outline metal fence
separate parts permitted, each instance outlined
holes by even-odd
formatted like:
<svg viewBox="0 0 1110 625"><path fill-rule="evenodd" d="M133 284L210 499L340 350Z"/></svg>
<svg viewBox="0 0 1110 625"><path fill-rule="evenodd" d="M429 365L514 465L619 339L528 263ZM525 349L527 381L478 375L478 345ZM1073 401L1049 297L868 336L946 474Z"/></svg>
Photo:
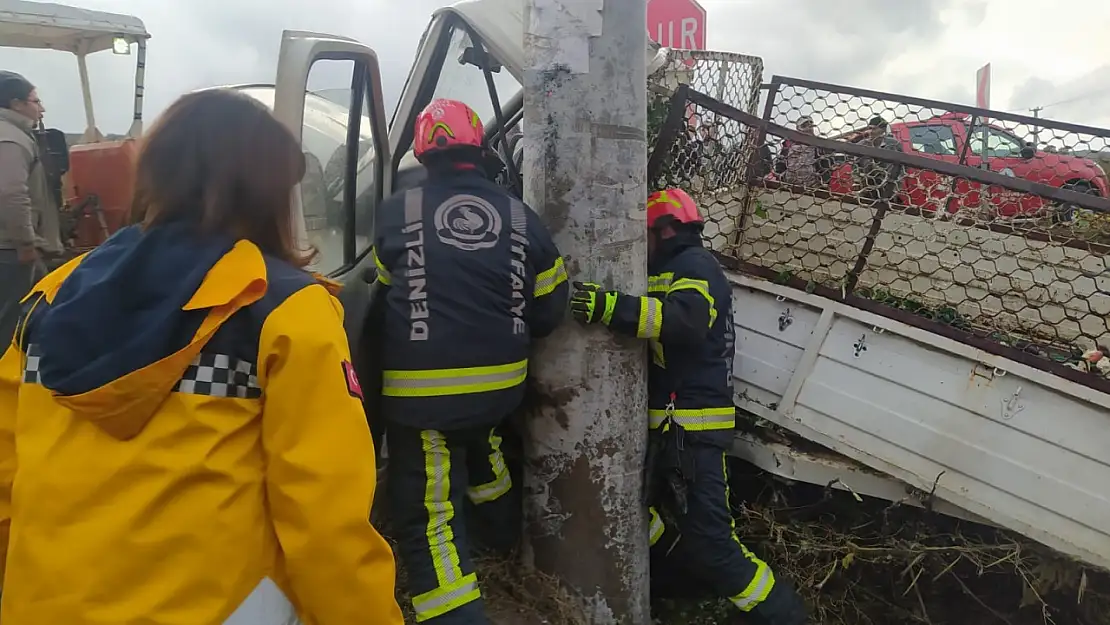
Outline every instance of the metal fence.
<svg viewBox="0 0 1110 625"><path fill-rule="evenodd" d="M727 264L739 269L845 301L1093 385L1110 387L1107 381L1074 370L1085 351L1110 342L1110 210L1105 175L1090 154L1076 157L1078 146L1097 154L1110 142L1110 130L1038 120L1039 145L1016 156L1001 153L988 137L998 127L1016 133L1033 118L826 85L774 78L760 118L693 89L678 88L672 97L649 164L649 175L656 186L676 184L692 191L708 217L706 238ZM954 135L965 137L937 154L930 133L914 130L938 125L948 119ZM690 159L689 113L713 123L717 131L700 134L699 159ZM984 167L972 157L976 135L970 130L986 119L988 138ZM797 123L807 117L815 121L811 129ZM1057 147L1046 151L1049 136Z"/></svg>
<svg viewBox="0 0 1110 625"><path fill-rule="evenodd" d="M868 141L874 128L885 128L885 142L893 146L931 159L983 169L1107 198L1106 169L1110 164L1110 130L913 97L777 76L766 87L763 118L771 123L846 142ZM1032 197L1016 198L999 189L997 198L988 187L972 193L948 189L948 181L931 176L917 177L911 171L901 185L907 205L932 213L973 217L981 220L1050 218L1056 222L1069 222L1086 215L1077 215L1073 204L1044 202ZM833 191L852 192L852 179L838 169L838 159L826 159L816 171L788 171L784 167L789 151L784 142L769 141L768 146L779 174L787 181L809 183L813 174L822 178L821 183Z"/></svg>
<svg viewBox="0 0 1110 625"><path fill-rule="evenodd" d="M756 114L759 106L764 64L760 57L724 52L671 50L668 63L649 78L649 141L661 141L674 148L663 169L659 161L663 151L652 152L655 162L649 163L649 175L656 188L666 186L668 181L695 190L737 186L743 184L742 172L746 161L745 152L756 139L748 127L710 111L699 110L692 104L686 105L684 95L680 99L683 103L673 107L675 94L691 89L714 95L715 100L748 114ZM722 215L705 231L715 248L726 246L731 231L717 229L714 224L737 223L741 216L742 204L727 204L728 215ZM715 167L705 167L708 161L714 161Z"/></svg>

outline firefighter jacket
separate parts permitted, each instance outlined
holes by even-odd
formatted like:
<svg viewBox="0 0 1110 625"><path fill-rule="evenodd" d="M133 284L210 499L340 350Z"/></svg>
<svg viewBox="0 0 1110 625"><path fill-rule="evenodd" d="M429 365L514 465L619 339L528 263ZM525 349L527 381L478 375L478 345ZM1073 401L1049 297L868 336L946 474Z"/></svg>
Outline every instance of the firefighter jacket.
<svg viewBox="0 0 1110 625"><path fill-rule="evenodd" d="M302 622L318 625L403 625L394 594L395 565L389 546L368 522L376 481L374 453L342 329L342 310L329 291L309 274L263 254L248 241L197 239L187 225L175 224L150 229L124 228L93 252L74 259L39 282L24 300L24 316L0 364L0 558L2 586L0 617L6 623L198 625L243 622L262 625Z"/></svg>
<svg viewBox="0 0 1110 625"><path fill-rule="evenodd" d="M427 180L382 202L376 216L374 249L379 281L386 285L382 357L382 416L405 426L425 429L448 430L495 425L522 402L531 341L549 335L564 318L570 292L563 260L536 213L476 171L466 171L434 172Z"/></svg>
<svg viewBox="0 0 1110 625"><path fill-rule="evenodd" d="M732 365L734 357L734 337L731 288L720 265L710 252L702 247L700 237L693 233L682 233L664 242L649 264L648 295L641 297L620 296L608 325L612 330L650 340L649 395L649 418L652 429L663 427L669 415L672 424L680 426L696 440L723 445L730 444L735 423L735 410L732 398Z"/></svg>

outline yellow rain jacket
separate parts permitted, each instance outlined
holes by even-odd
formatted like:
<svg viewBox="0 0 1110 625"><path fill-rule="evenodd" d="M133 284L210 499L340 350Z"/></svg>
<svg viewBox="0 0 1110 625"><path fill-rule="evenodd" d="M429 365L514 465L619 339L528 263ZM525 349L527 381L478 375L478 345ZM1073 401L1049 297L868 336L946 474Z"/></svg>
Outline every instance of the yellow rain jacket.
<svg viewBox="0 0 1110 625"><path fill-rule="evenodd" d="M374 451L342 327L342 309L330 292L307 273L264 255L249 241L213 242L196 238L182 225L167 225L143 233L135 227L122 230L101 247L48 275L24 301L24 315L12 345L0 361L0 537L1 621L6 625L285 625L299 621L307 625L402 625L402 616L394 598L395 566L389 546L368 522L375 486Z"/></svg>

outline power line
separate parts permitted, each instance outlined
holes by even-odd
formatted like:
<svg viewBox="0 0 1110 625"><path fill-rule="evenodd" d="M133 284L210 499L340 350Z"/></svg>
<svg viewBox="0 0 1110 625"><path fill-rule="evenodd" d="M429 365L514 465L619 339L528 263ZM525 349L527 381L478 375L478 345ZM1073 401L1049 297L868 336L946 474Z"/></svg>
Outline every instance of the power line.
<svg viewBox="0 0 1110 625"><path fill-rule="evenodd" d="M1088 99L1103 94L1110 93L1110 87L1082 94L1077 96L1051 103L1036 107L1033 107L1032 111L1038 111L1045 108L1068 104Z"/></svg>

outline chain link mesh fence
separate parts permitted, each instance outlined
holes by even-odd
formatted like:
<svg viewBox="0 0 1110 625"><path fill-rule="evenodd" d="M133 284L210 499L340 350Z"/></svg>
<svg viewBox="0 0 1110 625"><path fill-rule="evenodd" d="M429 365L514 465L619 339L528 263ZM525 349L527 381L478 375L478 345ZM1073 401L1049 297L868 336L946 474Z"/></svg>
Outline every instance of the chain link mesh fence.
<svg viewBox="0 0 1110 625"><path fill-rule="evenodd" d="M664 161L662 151L649 166L649 183L653 189L681 186L704 206L713 210L713 219L708 223L704 234L712 250L724 249L739 222L747 189L742 173L755 138L749 127L733 119L685 104L685 95L675 100L674 95L690 89L713 95L715 100L752 115L758 110L764 62L758 57L728 52L672 50L667 64L650 77L648 127L650 141L658 141L660 137L670 146ZM721 202L708 200L738 194L739 201Z"/></svg>
<svg viewBox="0 0 1110 625"><path fill-rule="evenodd" d="M1110 130L1035 118L917 98L797 79L775 77L769 86L764 118L778 125L845 142L866 142L919 155L931 159L974 167L1102 197L1110 195L1106 178L1110 160ZM991 222L1002 219L1033 222L1026 227L1048 229L1059 223L1080 222L1051 232L1057 236L1081 234L1087 239L1110 242L1110 229L1105 218L1067 203L992 187L952 188L950 178L910 170L898 181L892 180L904 205L945 218L956 216ZM800 147L792 156L789 141L767 142L775 160L776 174L783 181L823 187L833 192L865 194L883 185L858 167L832 155L814 160ZM792 157L795 166L786 167Z"/></svg>
<svg viewBox="0 0 1110 625"><path fill-rule="evenodd" d="M1022 144L1016 156L989 142L995 131L1019 137L1028 118L885 94L847 93L827 84L822 88L773 80L762 119L693 89L675 91L667 123L681 125L675 107L718 124L717 142L738 147L737 159L704 158L694 163L684 159L685 142L664 123L652 160L653 183L692 188L708 218L707 239L724 258L745 271L841 299L869 300L868 307L891 316L942 325L949 335L978 345L987 342L1031 355L1041 368L1051 361L1081 369L1099 370L1088 351L1110 343L1110 226L1106 176L1096 158L1107 151L1110 131L1040 120L1037 146ZM977 135L967 133L986 119L987 151L975 153ZM951 129L956 141L936 140L936 127Z"/></svg>

